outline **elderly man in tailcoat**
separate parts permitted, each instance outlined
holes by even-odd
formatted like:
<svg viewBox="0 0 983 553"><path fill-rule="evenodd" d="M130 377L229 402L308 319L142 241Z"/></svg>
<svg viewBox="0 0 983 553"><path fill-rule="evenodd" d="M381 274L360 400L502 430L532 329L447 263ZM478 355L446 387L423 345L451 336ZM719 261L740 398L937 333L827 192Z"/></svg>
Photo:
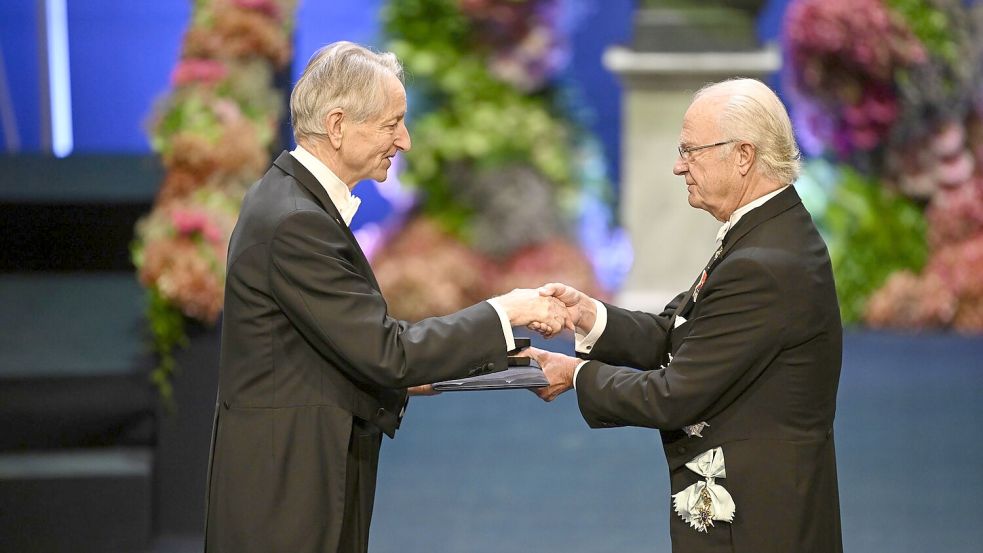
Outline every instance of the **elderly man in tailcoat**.
<svg viewBox="0 0 983 553"><path fill-rule="evenodd" d="M574 386L581 413L592 428L635 426L660 429L671 480L670 530L674 553L834 553L842 551L833 428L842 349L842 327L827 248L792 185L798 173L798 153L787 111L773 92L757 80L737 79L711 85L698 92L684 117L674 174L684 177L690 206L705 210L722 223L715 246L706 245L710 259L687 292L678 296L659 314L631 311L601 303L564 284L546 284L540 292L563 300L577 329L576 348L583 360L539 350L533 351L552 384L540 394L548 401Z"/></svg>
<svg viewBox="0 0 983 553"><path fill-rule="evenodd" d="M510 326L538 322L547 335L560 330L566 311L560 302L531 290L518 290L443 317L435 317L412 324L392 318L370 266L349 227L360 202L350 192L361 179L385 180L394 155L412 147L405 121L407 105L400 64L392 53L379 54L347 41L322 47L312 58L292 91L290 104L297 149L280 154L266 174L247 194L229 247L219 382L207 492L206 549L208 553L355 553L367 550L382 433L393 437L403 415L408 392L428 392L427 383L468 376L505 366L507 352L516 348Z"/></svg>

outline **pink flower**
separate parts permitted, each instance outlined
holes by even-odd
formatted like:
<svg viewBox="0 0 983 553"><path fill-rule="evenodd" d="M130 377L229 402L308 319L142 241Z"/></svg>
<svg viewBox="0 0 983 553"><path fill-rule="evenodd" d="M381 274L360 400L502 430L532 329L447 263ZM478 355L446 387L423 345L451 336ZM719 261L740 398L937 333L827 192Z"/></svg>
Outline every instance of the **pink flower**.
<svg viewBox="0 0 983 553"><path fill-rule="evenodd" d="M936 275L959 296L983 297L983 278L979 278L983 271L983 231L973 237L941 247L934 253L927 266L925 272Z"/></svg>
<svg viewBox="0 0 983 553"><path fill-rule="evenodd" d="M956 297L958 302L951 326L959 331L975 333L983 332L983 281L980 277L983 272L983 231L973 237L941 248L933 256L926 268L925 275L936 275Z"/></svg>
<svg viewBox="0 0 983 553"><path fill-rule="evenodd" d="M208 241L213 244L218 244L222 243L224 238L221 230L211 219L208 214L202 211L193 209L175 209L171 214L171 218L177 232L182 236L190 236L194 234L199 233Z"/></svg>
<svg viewBox="0 0 983 553"><path fill-rule="evenodd" d="M224 252L199 247L186 237L168 237L147 242L144 252L144 263L138 272L141 283L147 287L155 287L163 297L181 309L184 314L204 322L214 323L222 309L225 266Z"/></svg>
<svg viewBox="0 0 983 553"><path fill-rule="evenodd" d="M954 121L947 124L932 137L930 146L933 153L940 157L946 157L957 153L963 148L966 136L965 130L963 125Z"/></svg>
<svg viewBox="0 0 983 553"><path fill-rule="evenodd" d="M863 108L866 112L869 120L879 123L886 126L893 124L898 114L898 108L896 99L893 93L885 90L881 90L866 94L863 103Z"/></svg>
<svg viewBox="0 0 983 553"><path fill-rule="evenodd" d="M219 82L226 77L228 71L225 65L221 62L209 59L187 58L180 61L173 71L171 77L172 84L175 86L181 86L193 83L199 83L207 85L213 85Z"/></svg>
<svg viewBox="0 0 983 553"><path fill-rule="evenodd" d="M849 105L843 108L842 117L845 122L851 125L860 125L866 123L868 120L868 114L864 106L853 105Z"/></svg>
<svg viewBox="0 0 983 553"><path fill-rule="evenodd" d="M230 125L239 123L243 118L242 112L239 106L236 102L226 98L219 98L211 103L212 110L218 118L223 124Z"/></svg>
<svg viewBox="0 0 983 553"><path fill-rule="evenodd" d="M950 187L958 186L969 180L973 173L975 166L973 157L969 151L964 150L960 153L945 160L940 160L935 169L935 177L939 184L943 186Z"/></svg>
<svg viewBox="0 0 983 553"><path fill-rule="evenodd" d="M873 127L866 126L857 128L851 129L850 134L850 139L853 145L863 151L870 151L877 147L880 141L880 136Z"/></svg>
<svg viewBox="0 0 983 553"><path fill-rule="evenodd" d="M934 247L943 247L965 239L983 231L983 179L977 179L954 188L941 190L933 197L926 212L929 243Z"/></svg>
<svg viewBox="0 0 983 553"><path fill-rule="evenodd" d="M261 13L272 19L279 20L281 15L280 6L273 0L232 0L233 5L241 9L256 11Z"/></svg>

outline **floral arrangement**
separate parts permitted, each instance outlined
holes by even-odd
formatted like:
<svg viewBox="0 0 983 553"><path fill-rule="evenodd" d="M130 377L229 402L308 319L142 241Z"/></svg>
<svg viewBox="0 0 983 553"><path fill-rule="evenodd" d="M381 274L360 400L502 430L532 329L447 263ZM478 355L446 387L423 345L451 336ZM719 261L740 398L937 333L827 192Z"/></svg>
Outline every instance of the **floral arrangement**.
<svg viewBox="0 0 983 553"><path fill-rule="evenodd" d="M829 161L812 161L804 180L825 196L813 213L828 238L845 322L863 321L872 326L906 328L951 327L964 332L983 332L983 297L979 275L983 273L983 41L983 5L941 0L796 0L788 10L784 31L787 84L800 141L807 153Z"/></svg>
<svg viewBox="0 0 983 553"><path fill-rule="evenodd" d="M573 121L574 110L558 79L569 57L561 2L554 0L401 0L387 4L383 17L391 48L404 63L411 91L411 113L414 144L400 179L417 190L421 198L404 226L379 248L372 262L393 314L411 319L447 313L491 295L561 279L601 297L621 283L631 260L626 236L613 226L607 178L596 174L600 154L585 131ZM622 256L617 259L586 255L584 245ZM578 240L576 219L590 217L594 225L581 225Z"/></svg>
<svg viewBox="0 0 983 553"><path fill-rule="evenodd" d="M290 59L290 15L294 8L294 0L195 0L191 25L183 38L181 56L171 75L172 89L157 103L149 122L150 145L160 157L166 173L151 213L138 222L131 251L141 284L147 288L150 299L147 314L159 364L151 376L167 403L172 397L170 378L175 368L173 349L186 343L185 319L214 325L222 310L227 250L244 191L269 166L270 150L281 114L282 93L274 87L274 73L283 68Z"/></svg>

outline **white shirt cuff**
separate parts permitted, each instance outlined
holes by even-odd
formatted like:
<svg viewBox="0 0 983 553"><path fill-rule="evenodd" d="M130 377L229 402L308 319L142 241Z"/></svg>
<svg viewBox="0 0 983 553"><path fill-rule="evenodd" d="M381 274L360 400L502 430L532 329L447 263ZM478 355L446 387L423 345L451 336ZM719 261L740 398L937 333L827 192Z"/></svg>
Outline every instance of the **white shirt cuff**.
<svg viewBox="0 0 983 553"><path fill-rule="evenodd" d="M592 298L595 304L596 309L595 322L589 333L585 336L579 333L575 333L575 351L586 354L590 353L594 346L605 330L607 321L607 313L606 308L602 302Z"/></svg>
<svg viewBox="0 0 983 553"><path fill-rule="evenodd" d="M502 325L503 334L505 338L506 346L506 351L509 352L515 349L515 342L511 324L505 310L493 298L486 300L495 310L498 315Z"/></svg>
<svg viewBox="0 0 983 553"><path fill-rule="evenodd" d="M573 379L573 387L576 391L577 378L581 369L588 361L589 360L584 360L579 363L575 369Z"/></svg>

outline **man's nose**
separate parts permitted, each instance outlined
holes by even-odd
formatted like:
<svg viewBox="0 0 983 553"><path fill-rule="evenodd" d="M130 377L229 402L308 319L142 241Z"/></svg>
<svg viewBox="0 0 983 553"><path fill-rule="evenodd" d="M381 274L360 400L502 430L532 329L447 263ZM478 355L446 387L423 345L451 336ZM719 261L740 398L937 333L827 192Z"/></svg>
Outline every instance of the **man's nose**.
<svg viewBox="0 0 983 553"><path fill-rule="evenodd" d="M395 142L395 146L402 151L409 151L411 148L411 138L407 127L401 121Z"/></svg>
<svg viewBox="0 0 983 553"><path fill-rule="evenodd" d="M673 173L678 176L682 175L688 171L688 166L681 156L679 156L676 161L673 167Z"/></svg>

